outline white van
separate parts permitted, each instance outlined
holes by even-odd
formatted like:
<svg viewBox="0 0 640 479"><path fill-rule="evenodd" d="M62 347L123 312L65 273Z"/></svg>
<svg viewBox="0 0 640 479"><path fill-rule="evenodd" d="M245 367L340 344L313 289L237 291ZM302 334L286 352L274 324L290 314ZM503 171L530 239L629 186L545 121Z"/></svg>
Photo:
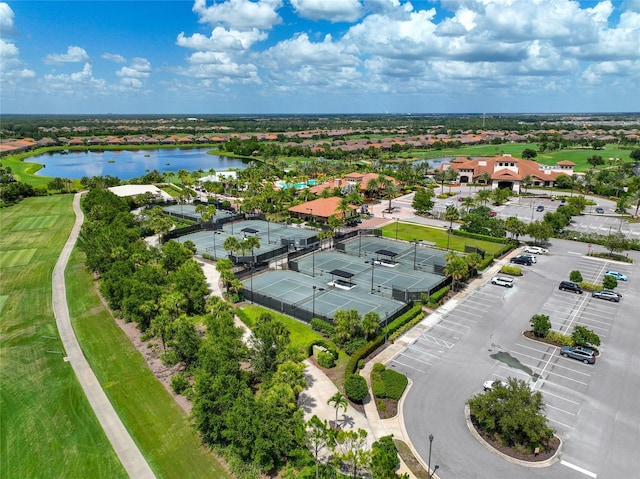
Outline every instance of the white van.
<svg viewBox="0 0 640 479"><path fill-rule="evenodd" d="M492 278L491 283L505 287L511 288L514 284L514 280L511 278L499 276Z"/></svg>

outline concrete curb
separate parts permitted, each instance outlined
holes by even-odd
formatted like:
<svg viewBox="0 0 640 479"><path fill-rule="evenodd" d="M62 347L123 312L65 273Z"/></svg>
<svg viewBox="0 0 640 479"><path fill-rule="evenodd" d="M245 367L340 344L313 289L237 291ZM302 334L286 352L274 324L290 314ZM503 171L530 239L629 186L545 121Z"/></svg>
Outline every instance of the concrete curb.
<svg viewBox="0 0 640 479"><path fill-rule="evenodd" d="M562 439L555 435L560 441L560 444L555 454L550 458L544 461L535 462L525 461L510 457L494 448L482 438L482 436L477 432L470 419L470 410L468 405L465 405L465 409L464 411L466 424L473 437L481 443L485 448L511 463L525 467L534 468L539 468L548 467L558 461L558 457L563 445Z"/></svg>

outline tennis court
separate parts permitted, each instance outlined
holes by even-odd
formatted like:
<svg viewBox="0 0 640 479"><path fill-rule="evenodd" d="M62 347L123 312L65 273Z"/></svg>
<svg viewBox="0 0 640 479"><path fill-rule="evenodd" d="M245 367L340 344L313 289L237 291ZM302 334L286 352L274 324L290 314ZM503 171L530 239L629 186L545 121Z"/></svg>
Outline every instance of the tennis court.
<svg viewBox="0 0 640 479"><path fill-rule="evenodd" d="M269 271L262 274L255 275L243 281L244 293L246 299L291 316L307 321L314 317L331 320L336 311L355 309L362 316L371 311L377 312L382 319L392 318L406 310L406 303L378 295L371 295L368 284L355 284L353 288L347 291L334 286L329 275L313 277L290 271Z"/></svg>

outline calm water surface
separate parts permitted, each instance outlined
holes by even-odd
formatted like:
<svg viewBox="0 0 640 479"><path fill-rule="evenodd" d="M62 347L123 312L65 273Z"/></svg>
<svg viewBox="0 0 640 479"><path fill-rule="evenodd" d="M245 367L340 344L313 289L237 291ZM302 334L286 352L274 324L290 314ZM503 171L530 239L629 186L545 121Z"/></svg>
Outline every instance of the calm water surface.
<svg viewBox="0 0 640 479"><path fill-rule="evenodd" d="M24 161L46 165L35 174L42 176L79 179L85 176L89 177L110 175L125 180L143 176L150 171L156 170L162 173L170 171L176 172L181 169L192 171L202 169L205 173L212 168L216 171L225 171L229 169L245 169L249 165L247 160L207 154L212 148L164 148L151 150L84 151L70 151L67 155L56 152L30 157Z"/></svg>

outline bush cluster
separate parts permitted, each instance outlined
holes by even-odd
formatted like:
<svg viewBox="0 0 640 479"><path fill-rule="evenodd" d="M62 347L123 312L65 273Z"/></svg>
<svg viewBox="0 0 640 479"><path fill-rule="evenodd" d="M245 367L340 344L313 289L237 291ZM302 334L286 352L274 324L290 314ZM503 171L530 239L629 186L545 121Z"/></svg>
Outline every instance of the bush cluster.
<svg viewBox="0 0 640 479"><path fill-rule="evenodd" d="M592 291L601 290L603 289L602 285L599 285L583 281L582 281L578 283L582 289L586 291Z"/></svg>
<svg viewBox="0 0 640 479"><path fill-rule="evenodd" d="M328 352L319 352L317 356L317 361L320 366L327 369L333 368L335 365L335 360L332 354Z"/></svg>
<svg viewBox="0 0 640 479"><path fill-rule="evenodd" d="M313 346L316 345L321 346L328 350L336 361L339 355L337 349L334 344L327 340L321 339L315 339L311 341L307 347L307 355L308 357L313 355Z"/></svg>
<svg viewBox="0 0 640 479"><path fill-rule="evenodd" d="M449 292L451 288L450 286L445 286L434 293L430 295L428 304L431 305L437 305Z"/></svg>
<svg viewBox="0 0 640 479"><path fill-rule="evenodd" d="M371 375L372 388L374 396L379 399L386 398L397 400L399 400L407 387L408 381L406 376L393 370L386 369L384 365L380 363L376 363L373 368Z"/></svg>
<svg viewBox="0 0 640 479"><path fill-rule="evenodd" d="M502 273L511 275L516 276L522 276L522 270L521 268L509 265L505 265L501 267L500 272Z"/></svg>
<svg viewBox="0 0 640 479"><path fill-rule="evenodd" d="M313 330L321 333L329 337L330 337L334 334L335 328L332 324L319 318L311 318L310 325Z"/></svg>
<svg viewBox="0 0 640 479"><path fill-rule="evenodd" d="M562 346L573 346L574 344L572 337L555 331L549 331L546 337L546 339Z"/></svg>
<svg viewBox="0 0 640 479"><path fill-rule="evenodd" d="M368 387L365 378L364 378L358 374L350 374L346 379L344 384L345 392L348 398L355 403L361 404L367 395L368 393Z"/></svg>

